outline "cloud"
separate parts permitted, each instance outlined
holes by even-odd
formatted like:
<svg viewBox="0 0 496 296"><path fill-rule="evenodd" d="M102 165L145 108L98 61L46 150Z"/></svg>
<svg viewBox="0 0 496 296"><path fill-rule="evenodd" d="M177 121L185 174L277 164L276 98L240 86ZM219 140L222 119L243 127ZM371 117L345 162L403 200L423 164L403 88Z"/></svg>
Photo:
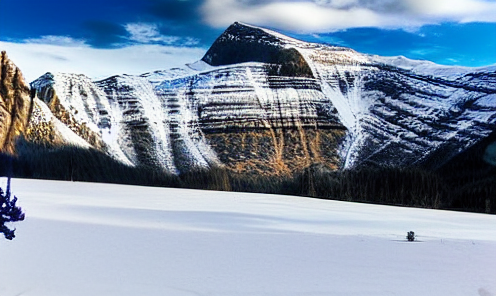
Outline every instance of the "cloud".
<svg viewBox="0 0 496 296"><path fill-rule="evenodd" d="M435 24L445 22L496 22L496 1L472 0L337 0L287 0L257 1L235 0L206 0L200 9L204 22L215 27L224 27L236 21L244 22L302 33L319 33L354 28L365 27L388 28L413 28L428 24Z"/></svg>
<svg viewBox="0 0 496 296"><path fill-rule="evenodd" d="M25 43L0 42L0 50L6 50L12 60L21 70L27 81L32 81L47 72L59 72L84 74L94 79L101 79L119 74L129 74L136 75L156 70L164 70L200 60L206 50L202 48L181 47L154 45L135 45L112 49L94 48L85 45L77 46L69 46L57 44Z"/></svg>
<svg viewBox="0 0 496 296"><path fill-rule="evenodd" d="M160 44L165 45L188 46L193 46L198 44L199 40L192 37L188 37L170 36L161 34L159 28L158 24L148 23L130 23L125 25L125 28L129 35L128 40L138 43L145 44Z"/></svg>
<svg viewBox="0 0 496 296"><path fill-rule="evenodd" d="M130 35L129 40L134 41L140 43L157 43L172 44L178 41L180 38L176 36L165 36L160 33L156 24L135 23L125 24L125 28Z"/></svg>
<svg viewBox="0 0 496 296"><path fill-rule="evenodd" d="M63 36L45 35L47 36L42 36L38 38L34 38L26 39L24 41L25 43L42 44L47 44L63 46L70 47L76 47L87 46L85 40L81 39L75 39L71 37L67 36Z"/></svg>
<svg viewBox="0 0 496 296"><path fill-rule="evenodd" d="M213 26L220 27L225 26L237 20L244 22L281 29L305 33L315 33L351 27L374 26L380 25L381 21L377 14L369 10L361 8L352 8L345 10L320 5L314 2L275 2L264 5L247 5L237 0L207 0L202 8L204 19L207 23Z"/></svg>

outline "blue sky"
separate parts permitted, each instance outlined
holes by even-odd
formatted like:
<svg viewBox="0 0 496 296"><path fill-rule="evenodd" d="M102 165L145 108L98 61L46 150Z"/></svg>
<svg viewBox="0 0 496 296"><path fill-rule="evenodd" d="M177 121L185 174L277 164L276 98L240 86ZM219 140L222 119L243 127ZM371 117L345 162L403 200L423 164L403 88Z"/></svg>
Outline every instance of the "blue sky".
<svg viewBox="0 0 496 296"><path fill-rule="evenodd" d="M31 80L47 71L81 72L96 77L115 74L111 71L122 71L133 74L176 66L199 59L219 34L235 20L273 29L300 39L350 47L360 52L389 56L401 55L414 59L423 59L446 65L477 66L496 64L496 0L88 0L84 1L34 0L0 0L0 49L7 49L9 54Z"/></svg>

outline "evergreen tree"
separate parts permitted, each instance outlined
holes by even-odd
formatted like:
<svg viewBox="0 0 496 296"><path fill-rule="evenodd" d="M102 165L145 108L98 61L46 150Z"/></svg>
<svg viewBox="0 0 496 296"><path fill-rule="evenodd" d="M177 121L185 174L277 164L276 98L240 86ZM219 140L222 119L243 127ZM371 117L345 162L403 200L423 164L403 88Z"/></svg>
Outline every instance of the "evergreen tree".
<svg viewBox="0 0 496 296"><path fill-rule="evenodd" d="M15 229L11 229L5 224L11 222L23 221L26 215L23 213L21 208L16 206L17 197L11 198L10 183L10 177L8 177L6 193L3 192L2 188L0 188L0 233L3 233L6 239L11 240L15 237L14 233Z"/></svg>

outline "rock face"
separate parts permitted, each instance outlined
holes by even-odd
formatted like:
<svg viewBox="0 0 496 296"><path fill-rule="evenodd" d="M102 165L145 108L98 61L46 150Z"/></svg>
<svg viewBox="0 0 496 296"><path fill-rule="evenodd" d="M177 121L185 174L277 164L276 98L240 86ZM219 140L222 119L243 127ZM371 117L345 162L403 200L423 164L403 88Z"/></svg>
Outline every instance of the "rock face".
<svg viewBox="0 0 496 296"><path fill-rule="evenodd" d="M288 173L305 167L314 162L321 161L337 168L340 160L337 154L337 148L344 134L344 127L340 122L335 110L320 90L319 84L315 79L309 78L270 76L265 64L255 63L244 63L221 68L191 76L164 82L156 86L158 97L170 107L171 118L187 119L190 123L186 125L180 122L172 124L181 130L181 126L193 126L207 139L207 143L214 149L221 162L236 171L278 174Z"/></svg>
<svg viewBox="0 0 496 296"><path fill-rule="evenodd" d="M44 121L44 117L49 117L48 121L58 136L55 141L50 142L65 143L82 147L91 147L105 152L124 163L132 165L131 161L126 157L117 143L119 136L115 128L121 115L112 106L104 91L96 85L86 76L74 74L57 74L47 73L30 84L33 89L40 107L45 106L44 116L39 116L37 120Z"/></svg>
<svg viewBox="0 0 496 296"><path fill-rule="evenodd" d="M116 112L120 114L120 118L117 128L119 136L119 145L132 163L156 167L172 173L177 173L200 168L206 168L219 163L216 156L205 141L195 117L196 111L184 97L178 100L164 98L146 78L124 75L110 78L96 83L105 92Z"/></svg>
<svg viewBox="0 0 496 296"><path fill-rule="evenodd" d="M67 141L97 148L128 164L149 166L173 173L220 165L237 172L251 172L274 175L290 173L319 162L331 169L375 164L401 166L418 165L436 168L489 135L496 128L496 67L474 68L447 67L403 58L386 58L361 54L347 48L302 42L262 28L235 23L220 36L201 60L183 68L144 74L140 76L121 75L95 82L82 75L64 74L47 74L30 84L37 96L34 105L52 114L53 129ZM62 126L69 130L62 133Z"/></svg>
<svg viewBox="0 0 496 296"><path fill-rule="evenodd" d="M298 77L306 77L313 78L312 72L307 62L298 50L293 47L282 46L282 40L293 45L305 45L297 40L291 40L285 36L278 36L276 32L268 33L260 28L253 27L244 25L236 22L227 29L214 43L201 60L213 66L231 65L249 62L256 62L265 63L269 76Z"/></svg>
<svg viewBox="0 0 496 296"><path fill-rule="evenodd" d="M30 90L23 77L21 72L8 57L5 51L2 51L0 55L0 151L11 154L15 153L15 142L17 137L25 132L29 121L29 117L32 107L32 102L30 98Z"/></svg>
<svg viewBox="0 0 496 296"><path fill-rule="evenodd" d="M482 69L475 73L456 73L446 76L434 76L431 71L411 71L379 64L376 69L365 71L363 77L362 96L370 100L366 114L359 119L358 125L364 137L356 142L358 149L354 160L359 163L367 162L396 165L420 164L428 167L435 168L443 164L456 155L488 136L496 127L496 89L494 85L494 69Z"/></svg>

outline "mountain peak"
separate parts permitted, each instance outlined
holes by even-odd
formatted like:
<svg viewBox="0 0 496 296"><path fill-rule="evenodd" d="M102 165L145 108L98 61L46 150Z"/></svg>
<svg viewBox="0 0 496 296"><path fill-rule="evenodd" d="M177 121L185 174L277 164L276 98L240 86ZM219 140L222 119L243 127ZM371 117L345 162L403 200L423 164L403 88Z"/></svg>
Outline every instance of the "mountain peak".
<svg viewBox="0 0 496 296"><path fill-rule="evenodd" d="M8 77L16 78L18 80L19 84L25 85L26 83L21 71L20 70L9 58L6 51L1 51L0 56L0 65L2 72L1 72L3 76Z"/></svg>
<svg viewBox="0 0 496 296"><path fill-rule="evenodd" d="M235 22L226 29L215 41L201 60L212 66L216 66L236 64L248 62L260 62L270 64L281 64L282 57L287 60L288 55L293 59L289 63L297 63L304 62L301 53L308 50L315 51L325 51L327 55L336 55L334 59L342 59L344 54L346 56L354 55L357 59L356 63L368 62L362 56L350 48L307 42L295 39L269 29L264 28L238 22Z"/></svg>
<svg viewBox="0 0 496 296"><path fill-rule="evenodd" d="M279 39L259 28L254 27L237 22L235 22L224 31L215 41L202 59L205 62L213 66L227 65L248 62L263 62L268 63L272 60L271 55L279 49L282 45Z"/></svg>
<svg viewBox="0 0 496 296"><path fill-rule="evenodd" d="M237 64L249 62L257 62L270 64L271 69L270 74L275 75L309 77L313 77L312 71L304 58L296 48L307 43L292 39L281 34L265 29L246 24L235 22L225 30L213 44L201 60L212 66L216 66Z"/></svg>

